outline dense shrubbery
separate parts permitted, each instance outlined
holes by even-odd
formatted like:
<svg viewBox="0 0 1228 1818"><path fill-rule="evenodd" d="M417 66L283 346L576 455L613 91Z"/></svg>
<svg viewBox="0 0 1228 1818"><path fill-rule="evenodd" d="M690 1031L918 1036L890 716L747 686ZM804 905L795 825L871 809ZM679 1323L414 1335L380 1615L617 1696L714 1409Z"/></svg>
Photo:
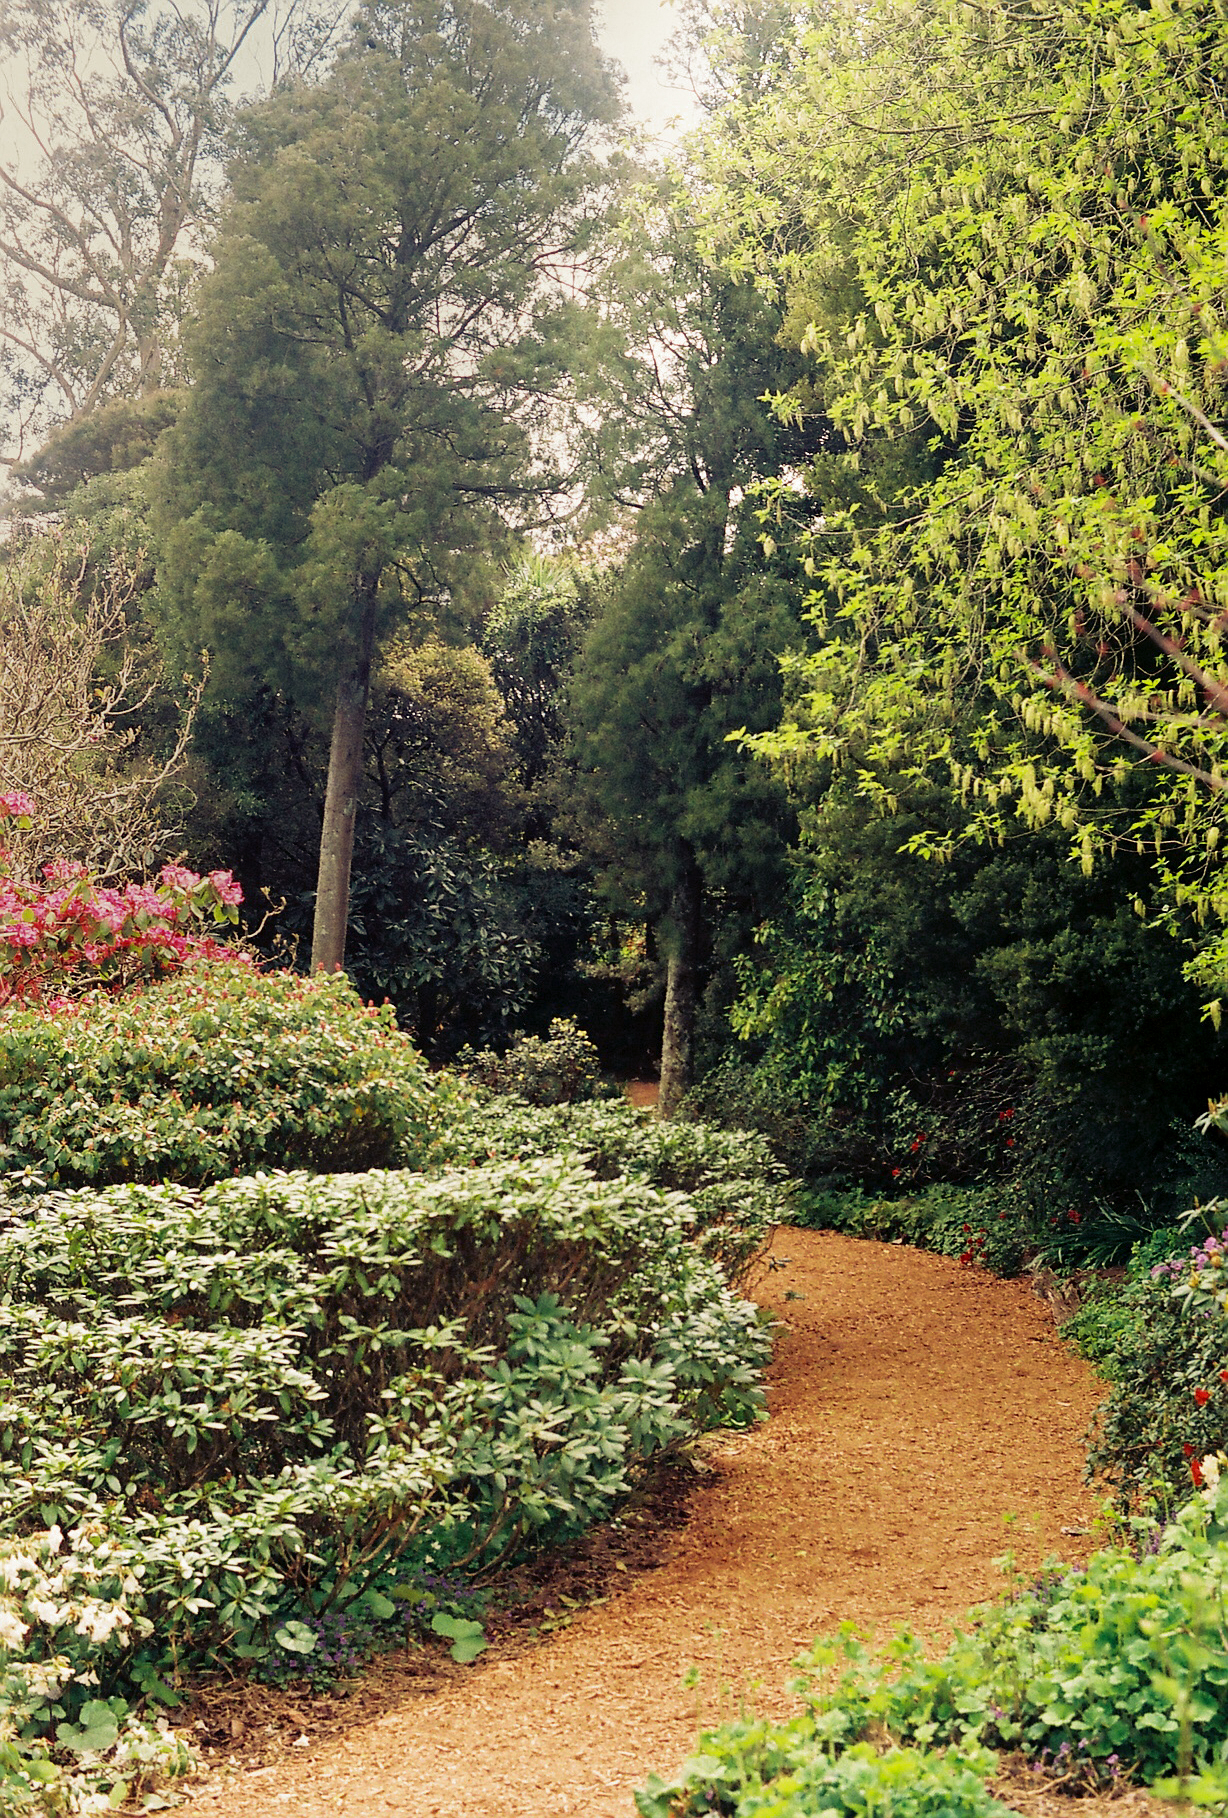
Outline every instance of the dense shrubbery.
<svg viewBox="0 0 1228 1818"><path fill-rule="evenodd" d="M876 1198L860 1190L834 1191L802 1191L797 1195L795 1221L808 1228L835 1230L852 1236L904 1242L1008 1275L1017 1272L1025 1255L1024 1221L1010 1188L999 1185L962 1187L939 1183L897 1198Z"/></svg>
<svg viewBox="0 0 1228 1818"><path fill-rule="evenodd" d="M435 1154L454 1165L534 1153L578 1155L599 1178L611 1180L625 1174L665 1190L685 1193L697 1221L699 1243L736 1282L758 1253L772 1225L792 1218L793 1186L763 1139L752 1133L675 1121L662 1121L621 1101L537 1107L513 1099L456 1091L441 1081L437 1087Z"/></svg>
<svg viewBox="0 0 1228 1818"><path fill-rule="evenodd" d="M644 1461L710 1425L755 1418L769 1337L753 1308L730 1288L785 1205L781 1172L757 1141L689 1126L672 1130L618 1102L542 1108L427 1069L391 1014L363 1005L343 976L301 978L214 959L166 980L56 1008L8 1005L0 1016L0 1347L0 1657L0 1804L69 1813L191 1765L182 1742L135 1710L175 1694L168 1682L185 1662L239 1656L275 1676L332 1667L329 1636L404 1636L406 1625L445 1635L465 1660L484 1645L463 1583L606 1513Z"/></svg>
<svg viewBox="0 0 1228 1818"><path fill-rule="evenodd" d="M30 1197L0 1223L0 1530L45 1550L47 1529L68 1534L69 1562L104 1547L108 1596L128 1600L82 1632L101 1690L56 1666L30 1720L35 1738L84 1720L99 1699L130 1697L183 1658L313 1647L309 1620L367 1599L377 1615L397 1612L387 1593L411 1589L415 1570L488 1570L526 1546L574 1532L609 1509L640 1462L708 1425L756 1416L768 1333L691 1238L695 1218L686 1199L630 1176L599 1180L576 1157L493 1161L437 1175L399 1171L329 1176L278 1173L218 1182L204 1189L138 1184ZM37 1690L69 1619L30 1623L13 1600L13 1570L0 1562L0 1619L9 1667Z"/></svg>
<svg viewBox="0 0 1228 1818"><path fill-rule="evenodd" d="M1202 1457L1228 1448L1228 1328L1219 1309L1196 1304L1196 1285L1205 1274L1206 1248L1202 1242L1191 1248L1188 1232L1164 1231L1137 1247L1124 1281L1102 1283L1063 1330L1110 1383L1109 1395L1099 1413L1088 1466L1113 1488L1124 1505L1150 1498L1170 1507L1198 1480Z"/></svg>
<svg viewBox="0 0 1228 1818"><path fill-rule="evenodd" d="M200 1183L260 1167L362 1168L424 1158L430 1097L426 1070L408 1038L398 1032L391 1012L364 1006L344 976L305 978L216 961L192 966L175 978L118 996L96 995L75 1009L54 1014L10 1006L0 1013L0 1164L11 1177L27 1170L44 1184L104 1184L126 1180Z"/></svg>
<svg viewBox="0 0 1228 1818"><path fill-rule="evenodd" d="M812 810L789 892L740 968L731 1021L739 1038L694 1089L689 1102L699 1118L761 1132L792 1173L821 1188L857 1187L874 1196L945 1182L1010 1186L1031 1247L1044 1242L1071 1206L1080 1216L1067 1235L1089 1249L1102 1239L1123 1258L1140 1232L1169 1223L1194 1199L1228 1191L1228 1148L1193 1135L1191 1124L1221 1075L1220 1038L1201 1015L1199 989L1182 974L1189 950L1162 927L1139 919L1124 899L1149 896L1145 862L1125 855L1083 878L1048 834L1003 849L958 847L950 864L930 864L904 848L910 835L945 825L959 807L942 791L927 791L898 815L882 818L871 795L852 800L835 788Z"/></svg>
<svg viewBox="0 0 1228 1818"><path fill-rule="evenodd" d="M600 1080L600 1065L597 1049L587 1035L570 1019L556 1018L550 1024L546 1038L521 1034L513 1039L504 1052L463 1050L455 1063L469 1079L495 1093L513 1094L535 1105L551 1105L589 1099L596 1094Z"/></svg>
<svg viewBox="0 0 1228 1818"><path fill-rule="evenodd" d="M988 1750L1017 1750L1077 1787L1111 1786L1135 1777L1171 1793L1176 1775L1193 1770L1192 1791L1221 1801L1228 1791L1223 1766L1228 1746L1228 1649L1222 1627L1223 1600L1228 1590L1228 1489L1216 1484L1191 1500L1168 1530L1144 1534L1140 1546L1101 1549L1081 1568L1052 1568L1012 1598L973 1612L974 1622L938 1659L930 1659L912 1634L898 1636L885 1663L870 1660L849 1625L836 1643L820 1643L798 1661L805 1713L786 1724L741 1721L700 1737L700 1751L670 1786L655 1782L637 1800L644 1818L694 1818L713 1812L732 1818L787 1818L828 1808L864 1814L898 1787L891 1810L983 1812L989 1808L981 1783L994 1764ZM830 1678L841 1657L849 1664L833 1690Z"/></svg>

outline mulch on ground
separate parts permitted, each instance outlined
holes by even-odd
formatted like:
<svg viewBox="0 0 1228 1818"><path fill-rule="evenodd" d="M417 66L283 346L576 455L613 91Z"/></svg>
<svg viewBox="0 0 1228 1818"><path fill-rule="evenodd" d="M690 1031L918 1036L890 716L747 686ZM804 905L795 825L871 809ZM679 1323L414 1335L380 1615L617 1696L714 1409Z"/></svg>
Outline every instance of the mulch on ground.
<svg viewBox="0 0 1228 1818"><path fill-rule="evenodd" d="M1101 1391L1090 1370L1058 1341L1050 1312L1024 1282L1003 1282L950 1260L894 1245L780 1228L757 1294L780 1318L769 1400L773 1418L748 1433L709 1435L692 1459L659 1476L618 1518L522 1581L524 1600L496 1629L490 1652L466 1669L427 1651L382 1661L349 1695L316 1699L222 1684L211 1686L190 1712L216 1767L193 1791L220 1818L269 1818L288 1809L307 1818L357 1811L421 1818L632 1818L632 1791L652 1770L668 1775L693 1748L699 1726L747 1707L776 1718L794 1708L784 1688L793 1658L815 1636L846 1620L879 1641L903 1625L940 1640L972 1606L1003 1589L1000 1556L1009 1550L1025 1574L1051 1555L1077 1559L1094 1544L1095 1503L1082 1480L1083 1438ZM1072 1800L1023 1769L1005 1768L998 1796L1033 1818L1092 1817L1106 1800ZM1111 1801L1117 1818L1152 1807L1141 1793Z"/></svg>

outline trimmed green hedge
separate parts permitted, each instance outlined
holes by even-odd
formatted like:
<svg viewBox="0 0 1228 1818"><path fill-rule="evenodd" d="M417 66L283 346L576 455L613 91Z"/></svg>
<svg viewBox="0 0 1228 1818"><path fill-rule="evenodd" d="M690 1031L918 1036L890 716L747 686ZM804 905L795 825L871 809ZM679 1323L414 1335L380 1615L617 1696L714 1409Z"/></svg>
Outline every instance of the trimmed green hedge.
<svg viewBox="0 0 1228 1818"><path fill-rule="evenodd" d="M442 1076L436 1082L434 1154L455 1166L550 1152L578 1157L599 1178L609 1180L625 1174L668 1191L684 1191L695 1216L697 1241L735 1283L742 1279L759 1253L773 1225L794 1220L794 1185L761 1136L684 1121L663 1121L650 1111L635 1109L624 1100L533 1106L513 1096L497 1096Z"/></svg>
<svg viewBox="0 0 1228 1818"><path fill-rule="evenodd" d="M268 1175L222 1182L203 1190L135 1186L44 1195L0 1226L0 1533L48 1526L105 1530L139 1573L160 1634L212 1647L229 1645L291 1600L362 1582L429 1534L437 1561L488 1566L526 1543L573 1531L608 1510L639 1460L710 1424L755 1417L769 1339L756 1314L690 1240L694 1219L685 1199L628 1178L600 1182L575 1161L542 1157L443 1174Z"/></svg>
<svg viewBox="0 0 1228 1818"><path fill-rule="evenodd" d="M105 1185L113 1182L170 1180L194 1185L262 1167L353 1169L421 1162L428 1156L432 1093L426 1070L410 1039L397 1031L392 1011L364 1005L343 975L304 977L287 972L259 973L244 964L199 963L169 981L113 997L95 996L56 1014L10 1007L0 1012L0 1173L46 1185Z"/></svg>

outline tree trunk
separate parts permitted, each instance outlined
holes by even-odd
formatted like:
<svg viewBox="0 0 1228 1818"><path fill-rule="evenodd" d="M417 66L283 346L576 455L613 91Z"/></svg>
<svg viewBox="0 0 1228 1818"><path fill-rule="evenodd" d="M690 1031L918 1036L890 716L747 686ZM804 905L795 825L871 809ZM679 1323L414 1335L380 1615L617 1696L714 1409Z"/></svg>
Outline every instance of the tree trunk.
<svg viewBox="0 0 1228 1818"><path fill-rule="evenodd" d="M357 810L363 767L363 742L369 694L376 611L376 581L363 584L357 652L338 680L321 837L311 960L311 971L339 971L343 965L348 917L350 877Z"/></svg>
<svg viewBox="0 0 1228 1818"><path fill-rule="evenodd" d="M662 1118L672 1117L691 1083L697 992L702 890L699 869L688 849L681 878L672 894L658 1111Z"/></svg>

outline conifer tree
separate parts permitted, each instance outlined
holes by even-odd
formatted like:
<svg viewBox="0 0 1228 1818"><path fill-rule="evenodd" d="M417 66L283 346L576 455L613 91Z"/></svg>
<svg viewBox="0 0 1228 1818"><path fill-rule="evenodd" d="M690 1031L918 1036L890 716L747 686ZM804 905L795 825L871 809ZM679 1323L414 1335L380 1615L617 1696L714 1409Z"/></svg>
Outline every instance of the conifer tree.
<svg viewBox="0 0 1228 1818"><path fill-rule="evenodd" d="M300 699L331 696L332 730L311 966L332 971L343 962L352 848L373 660L382 637L444 611L464 588L467 567L510 514L547 510L559 484L546 431L549 396L561 373L568 306L561 275L584 241L600 165L592 148L595 128L618 113L612 77L594 42L591 0L372 0L325 81L293 86L250 115L227 209L189 343L195 383L163 455L158 508L165 555L162 595L166 637L181 653L207 646L218 686L237 692L274 676Z"/></svg>

